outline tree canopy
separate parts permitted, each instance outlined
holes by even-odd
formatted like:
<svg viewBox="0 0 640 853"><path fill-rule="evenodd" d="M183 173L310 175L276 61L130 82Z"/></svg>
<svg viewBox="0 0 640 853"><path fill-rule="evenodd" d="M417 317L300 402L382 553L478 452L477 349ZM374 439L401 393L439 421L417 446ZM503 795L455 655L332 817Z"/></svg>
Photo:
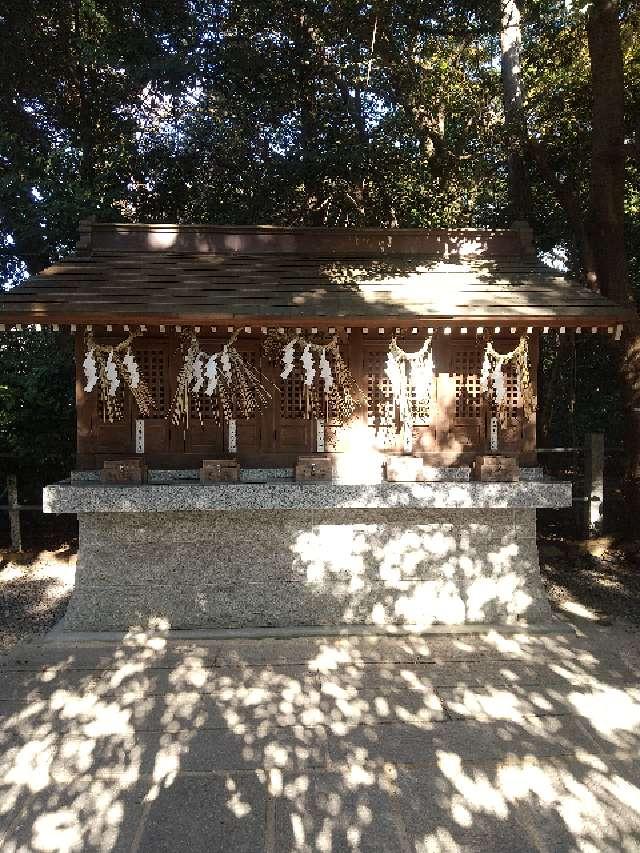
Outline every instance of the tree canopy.
<svg viewBox="0 0 640 853"><path fill-rule="evenodd" d="M541 252L552 253L581 275L581 246L561 198L568 193L580 210L589 211L593 132L593 86L590 74L589 16L599 3L580 7L564 0L526 0L521 5L523 119L530 144L545 157L537 159L505 122L500 62L501 3L495 0L472 3L377 0L221 2L198 0L36 0L20 5L6 1L0 5L1 48L0 55L0 233L3 283L8 286L74 248L79 220L92 215L102 220L297 224L343 226L508 226L510 219L508 160L514 145L522 144L530 195L529 218ZM625 121L626 166L625 208L628 262L633 286L640 282L640 140L634 135L640 124L640 14L633 0L621 0L617 9L626 82ZM584 350L588 371L606 373L601 347Z"/></svg>

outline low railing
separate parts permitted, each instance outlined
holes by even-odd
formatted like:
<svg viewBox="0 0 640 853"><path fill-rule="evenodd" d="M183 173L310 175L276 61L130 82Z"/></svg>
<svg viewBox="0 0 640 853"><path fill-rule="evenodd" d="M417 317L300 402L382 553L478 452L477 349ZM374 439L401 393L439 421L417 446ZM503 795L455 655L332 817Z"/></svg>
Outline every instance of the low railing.
<svg viewBox="0 0 640 853"><path fill-rule="evenodd" d="M621 518L624 514L622 490L623 476L622 464L624 450L619 447L605 447L605 436L601 433L590 433L585 436L584 446L569 447L537 448L539 461L546 475L559 479L570 480L573 485L573 508L565 513L566 526L579 537L596 536L603 532L603 526L612 527L617 517ZM557 522L562 518L562 510L556 517Z"/></svg>

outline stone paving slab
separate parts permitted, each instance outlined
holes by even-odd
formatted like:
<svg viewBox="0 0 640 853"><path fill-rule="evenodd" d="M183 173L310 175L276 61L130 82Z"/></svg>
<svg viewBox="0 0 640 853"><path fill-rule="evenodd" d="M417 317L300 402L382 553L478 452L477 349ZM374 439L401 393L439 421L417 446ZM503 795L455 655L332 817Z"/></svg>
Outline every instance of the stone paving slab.
<svg viewBox="0 0 640 853"><path fill-rule="evenodd" d="M353 778L347 774L331 772L304 776L288 774L284 776L281 792L275 803L275 849L281 853L291 853L302 850L326 850L332 853L351 853L355 850L365 853L405 853L401 829L395 819L393 798L395 793L390 779L379 780L369 774Z"/></svg>
<svg viewBox="0 0 640 853"><path fill-rule="evenodd" d="M264 782L256 774L252 775L197 778L185 776L178 777L171 786L161 788L150 804L138 841L138 850L159 853L175 853L180 850L187 850L191 853L208 853L227 850L234 853L254 853L264 849L266 791Z"/></svg>
<svg viewBox="0 0 640 853"><path fill-rule="evenodd" d="M50 784L32 795L26 807L12 825L7 824L4 837L0 829L0 844L4 853L16 853L24 851L49 851L76 850L85 853L101 853L106 850L116 853L127 853L133 849L144 812L144 799L149 787L145 782L119 784L117 780L92 780L90 787L85 780L80 779L68 785Z"/></svg>
<svg viewBox="0 0 640 853"><path fill-rule="evenodd" d="M137 632L121 642L83 644L45 643L23 648L0 663L0 849L13 853L34 850L124 850L141 853L169 850L246 851L264 853L335 851L510 851L639 850L640 846L640 685L602 637L505 635L381 638L317 638L210 642L169 640L159 632Z"/></svg>

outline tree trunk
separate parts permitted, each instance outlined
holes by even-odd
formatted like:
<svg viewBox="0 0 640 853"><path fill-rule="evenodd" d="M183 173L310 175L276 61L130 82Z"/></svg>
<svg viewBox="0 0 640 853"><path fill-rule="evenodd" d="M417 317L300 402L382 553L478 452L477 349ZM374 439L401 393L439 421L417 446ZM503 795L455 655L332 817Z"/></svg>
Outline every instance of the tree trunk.
<svg viewBox="0 0 640 853"><path fill-rule="evenodd" d="M623 60L617 2L613 0L595 0L590 5L587 20L587 31L591 70L592 108L592 135L589 218L588 229L593 252L599 291L604 295L619 303L627 303L630 299L625 249L624 230L625 155L624 136L624 81Z"/></svg>
<svg viewBox="0 0 640 853"><path fill-rule="evenodd" d="M592 98L592 134L590 200L588 227L594 258L598 287L602 294L619 303L626 304L632 301L626 258L624 227L625 171L624 92L624 70L617 0L595 0L590 5L587 20L587 35L590 59ZM625 457L626 481L625 490L626 506L629 519L637 518L640 508L640 326L637 321L625 331L619 375L626 411Z"/></svg>
<svg viewBox="0 0 640 853"><path fill-rule="evenodd" d="M521 147L526 137L526 124L524 116L521 74L521 16L516 0L501 0L500 44L501 50L501 67L504 113L509 142L510 152L508 157L510 203L510 213L511 221L527 220L530 209L530 198L528 174Z"/></svg>

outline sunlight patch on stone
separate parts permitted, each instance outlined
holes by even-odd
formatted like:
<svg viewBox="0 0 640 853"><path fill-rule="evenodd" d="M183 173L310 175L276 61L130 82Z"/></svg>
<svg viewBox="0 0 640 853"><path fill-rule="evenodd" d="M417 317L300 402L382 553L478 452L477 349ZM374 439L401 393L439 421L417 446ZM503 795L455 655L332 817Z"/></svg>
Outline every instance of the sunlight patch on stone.
<svg viewBox="0 0 640 853"><path fill-rule="evenodd" d="M53 853L71 853L71 851L80 851L82 847L82 829L77 815L70 809L60 809L40 816L34 821L32 842L34 851L45 851Z"/></svg>
<svg viewBox="0 0 640 853"><path fill-rule="evenodd" d="M569 693L568 699L581 716L585 717L594 728L604 736L611 736L620 731L640 733L640 703L636 701L624 690L602 685L598 690L591 693L582 693L575 691Z"/></svg>
<svg viewBox="0 0 640 853"><path fill-rule="evenodd" d="M464 771L461 757L454 753L438 750L437 755L437 762L442 773L449 781L462 799L456 799L455 794L452 798L452 804L459 802L464 804L466 808L494 815L505 820L508 815L508 807L503 795L491 782L485 772L475 767L473 777Z"/></svg>

